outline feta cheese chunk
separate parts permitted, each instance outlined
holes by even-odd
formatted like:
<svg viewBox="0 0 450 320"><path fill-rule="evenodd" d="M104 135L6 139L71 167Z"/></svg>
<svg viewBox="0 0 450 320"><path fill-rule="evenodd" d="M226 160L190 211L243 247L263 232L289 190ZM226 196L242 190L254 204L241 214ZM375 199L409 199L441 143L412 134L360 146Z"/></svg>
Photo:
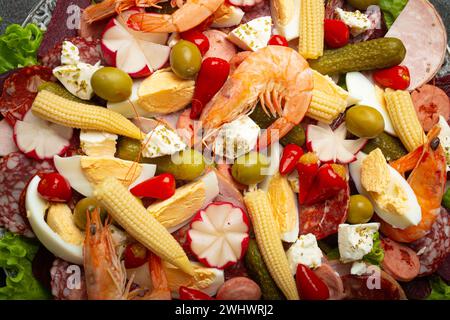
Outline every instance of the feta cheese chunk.
<svg viewBox="0 0 450 320"><path fill-rule="evenodd" d="M229 123L223 125L219 131L214 143L214 150L215 154L234 160L236 158L247 153L255 147L256 145L260 128L250 117L245 115Z"/></svg>
<svg viewBox="0 0 450 320"><path fill-rule="evenodd" d="M179 151L186 149L187 145L183 142L178 134L172 130L161 124L147 134L143 142L143 147L142 154L144 157L153 158L165 155L171 155Z"/></svg>
<svg viewBox="0 0 450 320"><path fill-rule="evenodd" d="M89 100L93 97L94 93L93 89L91 85L91 78L94 73L101 68L98 62L95 66L81 62L75 65L65 65L57 67L53 69L53 74L64 86L69 92L83 100Z"/></svg>
<svg viewBox="0 0 450 320"><path fill-rule="evenodd" d="M309 233L311 234L301 235L297 241L290 247L286 253L287 255L288 261L292 274L295 274L297 269L298 264L302 264L307 266L311 268L315 268L320 266L323 255L322 252L318 246L316 238L313 234Z"/></svg>
<svg viewBox="0 0 450 320"><path fill-rule="evenodd" d="M80 130L80 145L82 150L86 155L90 156L94 156L101 157L99 156L114 157L116 150L116 144L118 137L118 135L105 132L96 131L88 130Z"/></svg>
<svg viewBox="0 0 450 320"><path fill-rule="evenodd" d="M336 12L340 20L344 22L350 29L352 36L356 36L366 31L371 27L371 23L367 15L362 13L358 9L354 12L345 11L340 8L336 8Z"/></svg>
<svg viewBox="0 0 450 320"><path fill-rule="evenodd" d="M439 116L439 121L438 123L441 128L439 135L440 142L444 150L445 155L446 159L446 165L447 163L446 170L447 172L450 171L450 128L447 122L443 116Z"/></svg>
<svg viewBox="0 0 450 320"><path fill-rule="evenodd" d="M261 48L266 47L269 40L271 36L271 32L272 20L270 16L266 16L264 17L259 17L239 26L231 31L228 35L228 40L232 42L242 49L247 50L255 51Z"/></svg>
<svg viewBox="0 0 450 320"><path fill-rule="evenodd" d="M357 261L353 262L350 273L353 275L358 275L360 276L366 274L368 271L367 267L368 267L366 263L362 261Z"/></svg>
<svg viewBox="0 0 450 320"><path fill-rule="evenodd" d="M345 263L360 260L373 249L373 235L378 231L380 224L378 223L367 223L365 224L357 224L353 225L345 224L340 224L338 230L338 244L341 261Z"/></svg>
<svg viewBox="0 0 450 320"><path fill-rule="evenodd" d="M69 41L64 41L62 45L61 58L61 64L64 65L75 65L79 63L80 61L79 51L78 47Z"/></svg>

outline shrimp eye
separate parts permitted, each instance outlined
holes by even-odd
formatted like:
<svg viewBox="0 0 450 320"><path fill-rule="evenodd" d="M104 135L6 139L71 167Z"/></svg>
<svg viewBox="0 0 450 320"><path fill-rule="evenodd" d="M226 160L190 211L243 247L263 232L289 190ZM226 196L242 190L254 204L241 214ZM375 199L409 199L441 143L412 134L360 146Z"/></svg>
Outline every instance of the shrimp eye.
<svg viewBox="0 0 450 320"><path fill-rule="evenodd" d="M97 234L96 233L96 229L97 229L95 224L91 224L90 227L90 233L93 235Z"/></svg>
<svg viewBox="0 0 450 320"><path fill-rule="evenodd" d="M434 137L436 138L433 138L430 144L430 146L432 150L436 150L438 147L440 143L440 139L438 137Z"/></svg>

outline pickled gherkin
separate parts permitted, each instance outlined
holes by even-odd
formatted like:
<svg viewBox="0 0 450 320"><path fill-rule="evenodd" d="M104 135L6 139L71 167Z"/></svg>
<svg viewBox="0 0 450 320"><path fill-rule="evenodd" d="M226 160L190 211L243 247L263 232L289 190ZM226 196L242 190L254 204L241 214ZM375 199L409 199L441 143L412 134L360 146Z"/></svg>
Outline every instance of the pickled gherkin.
<svg viewBox="0 0 450 320"><path fill-rule="evenodd" d="M388 162L396 160L401 157L407 154L407 151L399 139L388 134L383 132L376 137L372 139L370 139L362 151L367 154L379 147Z"/></svg>
<svg viewBox="0 0 450 320"><path fill-rule="evenodd" d="M401 40L394 38L381 38L353 44L349 44L341 48L332 50L326 50L323 56L318 59L309 61L311 68L323 74L336 74L357 71L362 71L387 68L400 64L405 57L406 49Z"/></svg>
<svg viewBox="0 0 450 320"><path fill-rule="evenodd" d="M93 103L87 100L83 100L72 94L60 84L52 82L45 82L38 86L38 91L41 91L46 90L57 95L65 98L69 100L82 103L93 104Z"/></svg>

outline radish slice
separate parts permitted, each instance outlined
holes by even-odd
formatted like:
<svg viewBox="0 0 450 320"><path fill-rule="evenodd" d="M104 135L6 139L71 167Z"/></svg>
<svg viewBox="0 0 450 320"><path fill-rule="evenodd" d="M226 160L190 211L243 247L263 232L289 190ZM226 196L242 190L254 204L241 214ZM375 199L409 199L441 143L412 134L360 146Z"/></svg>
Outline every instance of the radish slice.
<svg viewBox="0 0 450 320"><path fill-rule="evenodd" d="M215 267L220 269L224 269L236 263L244 256L249 240L249 224L248 219L243 210L228 202L213 202L204 209L198 212L191 224L191 228L188 232L187 238L192 251L197 257L199 261L209 267Z"/></svg>
<svg viewBox="0 0 450 320"><path fill-rule="evenodd" d="M321 123L317 125L308 125L307 130L307 144L310 149L316 153L321 162L337 162L343 164L351 163L356 160L355 154L361 150L368 141L364 138L360 138L356 140L347 140L346 137L347 130L344 122L334 131L328 125Z"/></svg>
<svg viewBox="0 0 450 320"><path fill-rule="evenodd" d="M228 0L231 5L232 3L232 5L244 8L249 8L254 6L262 2L264 0Z"/></svg>
<svg viewBox="0 0 450 320"><path fill-rule="evenodd" d="M39 160L51 159L56 155L61 155L67 150L70 145L70 140L73 134L73 129L49 122L34 116L31 111L27 112L22 121L17 120L14 129L14 139L19 150L29 157Z"/></svg>
<svg viewBox="0 0 450 320"><path fill-rule="evenodd" d="M18 151L17 147L14 141L13 134L13 128L7 123L6 119L4 119L0 121L0 157L7 155L10 153Z"/></svg>

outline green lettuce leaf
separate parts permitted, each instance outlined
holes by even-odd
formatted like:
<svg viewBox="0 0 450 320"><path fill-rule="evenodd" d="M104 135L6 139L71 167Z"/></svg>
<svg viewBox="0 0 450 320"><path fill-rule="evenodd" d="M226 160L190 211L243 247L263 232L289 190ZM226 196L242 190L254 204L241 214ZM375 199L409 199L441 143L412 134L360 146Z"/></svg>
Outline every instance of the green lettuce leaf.
<svg viewBox="0 0 450 320"><path fill-rule="evenodd" d="M49 292L35 279L32 273L32 261L38 249L39 244L34 241L9 232L2 233L0 229L0 266L4 271L6 275L6 285L0 288L0 300L37 300L48 299L51 297Z"/></svg>
<svg viewBox="0 0 450 320"><path fill-rule="evenodd" d="M431 278L430 282L432 290L430 294L427 298L427 300L450 300L450 286L445 283L439 276L435 276Z"/></svg>
<svg viewBox="0 0 450 320"><path fill-rule="evenodd" d="M43 31L34 24L29 24L23 27L17 24L11 24L5 30L4 34L0 35L0 74L16 68L37 64L37 51L43 38Z"/></svg>
<svg viewBox="0 0 450 320"><path fill-rule="evenodd" d="M364 261L373 265L375 265L380 266L384 258L384 250L382 249L380 237L379 232L375 232L373 236L373 246L371 252L370 252L363 257L363 261Z"/></svg>
<svg viewBox="0 0 450 320"><path fill-rule="evenodd" d="M389 29L400 14L406 5L408 1L409 0L380 0L379 5L383 13L386 24L388 28Z"/></svg>

